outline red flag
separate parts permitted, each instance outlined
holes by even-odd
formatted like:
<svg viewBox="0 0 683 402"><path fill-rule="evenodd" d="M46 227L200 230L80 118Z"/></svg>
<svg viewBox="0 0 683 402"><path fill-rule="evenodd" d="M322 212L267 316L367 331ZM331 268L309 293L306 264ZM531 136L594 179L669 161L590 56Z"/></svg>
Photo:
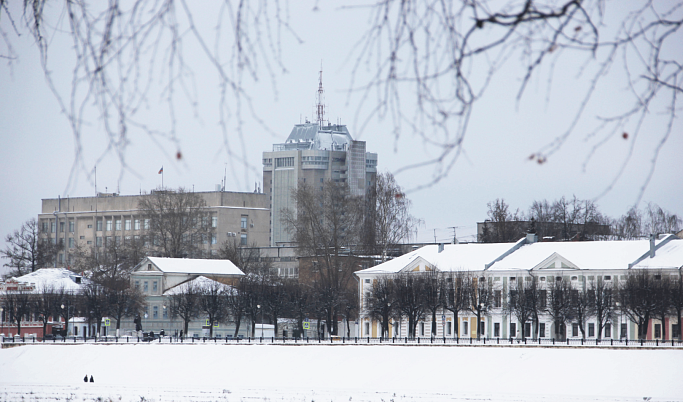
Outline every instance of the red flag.
<svg viewBox="0 0 683 402"><path fill-rule="evenodd" d="M163 172L163 167L159 170L158 174L162 174Z"/></svg>

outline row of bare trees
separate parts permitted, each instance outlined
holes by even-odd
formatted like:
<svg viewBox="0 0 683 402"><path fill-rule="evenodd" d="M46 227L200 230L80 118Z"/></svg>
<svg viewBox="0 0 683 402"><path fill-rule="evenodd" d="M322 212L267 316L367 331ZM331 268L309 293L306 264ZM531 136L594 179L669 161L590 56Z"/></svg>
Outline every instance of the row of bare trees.
<svg viewBox="0 0 683 402"><path fill-rule="evenodd" d="M36 289L26 284L19 283L17 286L9 287L0 295L1 304L3 308L4 320L17 326L17 335L21 334L22 322L37 320L43 322L43 334L46 334L47 326L50 321L57 323L60 316L66 324L72 317L86 317L89 325L96 324L96 333L100 334L102 319L109 316L116 321L116 331L120 329L121 321L127 317L132 317L142 311L144 304L144 296L137 290L128 286L121 287L109 286L93 281L87 281L77 292L70 288L56 287L50 284L46 284ZM66 327L62 333L66 336Z"/></svg>
<svg viewBox="0 0 683 402"><path fill-rule="evenodd" d="M209 279L188 282L179 286L168 296L171 318L182 320L184 333L188 332L190 322L197 320L206 321L210 328L210 336L213 336L213 329L216 323L230 323L234 325L234 336L237 337L244 323L251 326L247 332L254 335L256 322L273 323L275 335L279 333L278 325L279 319L286 318L297 321L291 336L299 337L303 334L304 322L307 317L314 317L319 324L314 333L321 334L324 329L320 326L327 313L325 295L315 291L313 287L303 284L292 278L283 278L260 273L250 273L233 286ZM349 314L355 314L354 295L347 295L344 306ZM347 325L351 315L345 315Z"/></svg>
<svg viewBox="0 0 683 402"><path fill-rule="evenodd" d="M641 270L630 272L621 279L610 276L588 276L586 281L579 281L579 276L551 276L541 277L527 275L513 278L505 285L491 277L481 277L476 273L460 271L450 272L432 271L417 273L406 273L384 276L374 279L369 291L365 290L362 314L380 322L383 336L388 335L390 321L406 319L408 323L408 336L415 337L417 323L429 316L431 320L431 336L437 336L437 314L449 311L453 314L456 337L458 333L458 314L467 314L476 317L476 322L481 323L482 316L497 314L514 316L522 329L522 337L539 337L540 322L550 318L554 327L553 337L560 340L566 336L566 324L577 324L582 337L586 338L586 326L589 321L595 325L597 339L601 339L606 326L616 321L617 315L622 314L638 326L638 339L644 339L647 335L648 325L652 319L660 320L662 329L661 338L666 339L665 318L676 317L679 324L683 307L683 280L678 272L671 274ZM674 325L676 332L670 336L683 338L680 325ZM482 328L477 328L477 339L483 334Z"/></svg>
<svg viewBox="0 0 683 402"><path fill-rule="evenodd" d="M563 197L551 202L546 200L534 201L526 212L519 209L513 211L503 198L487 203L488 208L486 221L479 224L478 242L508 242L517 241L531 231L541 237L551 237L558 240L605 240L609 239L626 240L644 238L652 234L675 233L683 228L683 221L678 215L671 213L652 203L648 203L643 211L634 206L623 216L613 219L599 211L597 204L591 200L581 200L575 196L569 198Z"/></svg>

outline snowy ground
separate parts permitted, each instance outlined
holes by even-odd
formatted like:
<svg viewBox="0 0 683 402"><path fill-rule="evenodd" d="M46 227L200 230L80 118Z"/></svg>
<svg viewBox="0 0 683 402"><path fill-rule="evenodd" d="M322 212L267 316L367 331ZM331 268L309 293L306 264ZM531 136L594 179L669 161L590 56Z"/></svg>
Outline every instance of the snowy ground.
<svg viewBox="0 0 683 402"><path fill-rule="evenodd" d="M347 401L616 401L683 401L683 381L681 377L682 349L609 349L587 348L413 346L373 345L265 345L153 344L86 345L59 344L29 345L0 350L0 401L300 401L304 402ZM95 383L83 383L85 374L94 376Z"/></svg>

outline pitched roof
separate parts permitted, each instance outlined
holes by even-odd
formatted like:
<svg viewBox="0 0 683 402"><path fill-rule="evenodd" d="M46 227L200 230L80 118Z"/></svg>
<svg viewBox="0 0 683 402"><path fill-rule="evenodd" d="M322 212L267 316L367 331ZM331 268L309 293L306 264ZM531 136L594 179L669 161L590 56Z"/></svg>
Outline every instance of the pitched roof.
<svg viewBox="0 0 683 402"><path fill-rule="evenodd" d="M243 272L229 260L207 259L163 258L165 257L147 257L140 265L137 270L141 270L140 269L147 259L159 270L166 273L178 273L204 275L215 275L244 276Z"/></svg>
<svg viewBox="0 0 683 402"><path fill-rule="evenodd" d="M484 270L487 264L491 263L506 252L515 246L515 243L469 243L465 244L446 244L440 253L438 245L428 245L399 257L370 268L356 272L359 274L372 273L397 273L399 272L420 258L426 261L432 266L441 271L471 271Z"/></svg>
<svg viewBox="0 0 683 402"><path fill-rule="evenodd" d="M670 241L658 247L655 251L654 257L647 256L632 266L632 269L680 269L683 265L683 240L671 239Z"/></svg>
<svg viewBox="0 0 683 402"><path fill-rule="evenodd" d="M87 283L88 279L84 278L74 272L64 268L42 268L30 273L13 279L21 283L34 284L35 288L34 291L38 292L47 287L51 287L56 290L62 289L69 291L78 291L83 284ZM76 281L81 281L81 283L77 283Z"/></svg>
<svg viewBox="0 0 683 402"><path fill-rule="evenodd" d="M195 288L200 290L205 288L209 288L217 284L222 287L224 287L226 291L233 292L236 290L233 287L219 282L204 276L199 276L193 279L182 283L170 289L163 293L164 296L169 296L183 293L189 286L194 286Z"/></svg>

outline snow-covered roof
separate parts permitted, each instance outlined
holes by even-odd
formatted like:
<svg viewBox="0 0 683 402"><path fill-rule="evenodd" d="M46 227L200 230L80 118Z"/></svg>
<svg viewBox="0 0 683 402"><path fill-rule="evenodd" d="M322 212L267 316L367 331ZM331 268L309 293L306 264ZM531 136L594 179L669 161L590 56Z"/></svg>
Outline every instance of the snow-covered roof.
<svg viewBox="0 0 683 402"><path fill-rule="evenodd" d="M205 275L238 276L244 276L243 272L229 260L209 259L195 259L175 258L153 257L147 257L138 267L135 271L144 271L146 268L146 260L150 262L160 271L167 273L175 273Z"/></svg>
<svg viewBox="0 0 683 402"><path fill-rule="evenodd" d="M629 264L637 259L649 250L649 241L645 240L635 241L605 241L583 242L546 242L526 244L500 261L492 265L490 271L529 269L543 269L554 263L554 257L560 257L570 264L566 265L580 269L627 269Z"/></svg>
<svg viewBox="0 0 683 402"><path fill-rule="evenodd" d="M675 238L667 242L656 249L654 257L647 256L632 266L632 269L680 269L683 265L683 240Z"/></svg>
<svg viewBox="0 0 683 402"><path fill-rule="evenodd" d="M194 288L199 290L209 288L218 284L223 287L225 287L225 291L234 292L234 287L219 282L204 276L199 276L193 279L182 283L170 289L163 293L164 296L170 296L183 293L187 290L188 287L193 286Z"/></svg>
<svg viewBox="0 0 683 402"><path fill-rule="evenodd" d="M487 264L491 263L513 247L516 243L469 243L465 244L447 244L443 246L443 251L439 252L439 245L428 245L399 257L370 268L356 272L359 274L392 273L397 273L421 260L441 271L471 271L484 270Z"/></svg>
<svg viewBox="0 0 683 402"><path fill-rule="evenodd" d="M28 274L15 278L11 278L18 282L28 284L34 284L34 291L39 292L51 286L54 290L78 291L83 284L87 283L88 279L84 278L74 272L64 268L42 268Z"/></svg>
<svg viewBox="0 0 683 402"><path fill-rule="evenodd" d="M600 270L625 270L630 268L677 269L683 265L683 240L672 235L655 242L655 257L649 258L650 244L649 240L623 241L555 242L527 243L524 239L514 243L491 243L447 244L441 253L438 245L429 245L371 268L357 271L357 275L370 274L389 274L398 273L404 270L411 270L419 265L428 265L442 271L506 271L555 269Z"/></svg>

